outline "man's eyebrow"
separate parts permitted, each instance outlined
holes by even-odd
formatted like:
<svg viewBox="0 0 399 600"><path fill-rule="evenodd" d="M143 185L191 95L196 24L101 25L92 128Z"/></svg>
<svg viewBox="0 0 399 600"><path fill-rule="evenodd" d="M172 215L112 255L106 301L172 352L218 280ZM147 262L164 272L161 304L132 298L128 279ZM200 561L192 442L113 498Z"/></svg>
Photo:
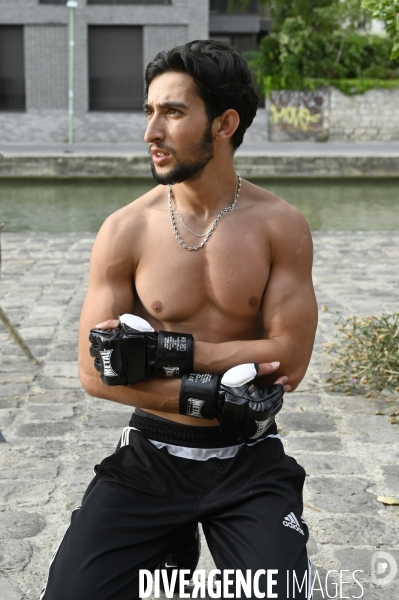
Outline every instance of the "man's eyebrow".
<svg viewBox="0 0 399 600"><path fill-rule="evenodd" d="M165 102L159 103L157 106L162 109L173 108L177 108L186 109L189 107L188 106L181 102L177 101L167 101ZM145 103L143 109L144 107L144 110L152 109L153 108L151 104Z"/></svg>

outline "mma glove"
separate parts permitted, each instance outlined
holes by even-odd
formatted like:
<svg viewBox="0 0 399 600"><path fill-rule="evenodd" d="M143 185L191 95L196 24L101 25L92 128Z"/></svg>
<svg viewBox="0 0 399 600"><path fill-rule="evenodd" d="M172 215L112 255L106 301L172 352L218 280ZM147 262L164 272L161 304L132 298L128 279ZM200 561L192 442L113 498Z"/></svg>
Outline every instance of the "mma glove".
<svg viewBox="0 0 399 600"><path fill-rule="evenodd" d="M120 316L118 328L109 331L96 329L90 331L89 339L91 343L90 354L94 359L94 367L100 372L103 383L110 386L134 384L141 381L147 376L181 377L183 373L189 373L193 368L194 339L192 335L164 331L156 332L147 321L135 315L125 314Z"/></svg>
<svg viewBox="0 0 399 600"><path fill-rule="evenodd" d="M282 409L284 391L282 384L275 384L269 387L258 387L252 383L258 372L258 365L252 363L237 366L227 371L223 376L217 375L191 373L183 375L179 400L179 413L188 416L209 419L216 418L219 422L222 433L241 442L257 440L272 423L276 415Z"/></svg>

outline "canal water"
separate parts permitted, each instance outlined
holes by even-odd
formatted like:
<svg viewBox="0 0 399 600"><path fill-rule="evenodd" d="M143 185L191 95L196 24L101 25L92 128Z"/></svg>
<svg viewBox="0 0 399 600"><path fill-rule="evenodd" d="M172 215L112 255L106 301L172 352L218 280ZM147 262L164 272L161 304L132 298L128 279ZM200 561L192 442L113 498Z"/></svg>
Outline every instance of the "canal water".
<svg viewBox="0 0 399 600"><path fill-rule="evenodd" d="M155 185L151 179L113 180L0 180L0 223L5 222L5 231L28 231L58 233L75 232L96 232L107 216L119 208L133 201ZM273 180L254 180L257 185L270 190L299 208L305 215L313 231L338 231L399 230L399 180L308 180Z"/></svg>

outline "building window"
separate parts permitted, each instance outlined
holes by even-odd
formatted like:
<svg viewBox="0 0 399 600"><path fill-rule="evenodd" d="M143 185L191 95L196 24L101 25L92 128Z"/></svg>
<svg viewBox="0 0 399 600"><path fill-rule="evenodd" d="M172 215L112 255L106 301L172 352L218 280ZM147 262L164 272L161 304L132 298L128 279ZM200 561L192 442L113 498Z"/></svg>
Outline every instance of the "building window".
<svg viewBox="0 0 399 600"><path fill-rule="evenodd" d="M143 100L143 42L142 27L134 26L89 26L89 110L126 111L141 109Z"/></svg>
<svg viewBox="0 0 399 600"><path fill-rule="evenodd" d="M23 35L23 26L8 26L0 26L0 110L25 110L25 79L24 58Z"/></svg>

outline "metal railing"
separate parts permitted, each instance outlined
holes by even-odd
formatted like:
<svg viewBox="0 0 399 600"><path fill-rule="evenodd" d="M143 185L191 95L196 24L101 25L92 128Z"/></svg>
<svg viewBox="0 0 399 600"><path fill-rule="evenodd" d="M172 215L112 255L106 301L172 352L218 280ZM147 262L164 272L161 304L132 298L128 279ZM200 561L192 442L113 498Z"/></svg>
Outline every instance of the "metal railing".
<svg viewBox="0 0 399 600"><path fill-rule="evenodd" d="M23 78L8 78L0 77L0 110L25 110L25 82Z"/></svg>
<svg viewBox="0 0 399 600"><path fill-rule="evenodd" d="M89 78L89 110L128 111L137 110L142 108L143 98L143 77L114 77Z"/></svg>

